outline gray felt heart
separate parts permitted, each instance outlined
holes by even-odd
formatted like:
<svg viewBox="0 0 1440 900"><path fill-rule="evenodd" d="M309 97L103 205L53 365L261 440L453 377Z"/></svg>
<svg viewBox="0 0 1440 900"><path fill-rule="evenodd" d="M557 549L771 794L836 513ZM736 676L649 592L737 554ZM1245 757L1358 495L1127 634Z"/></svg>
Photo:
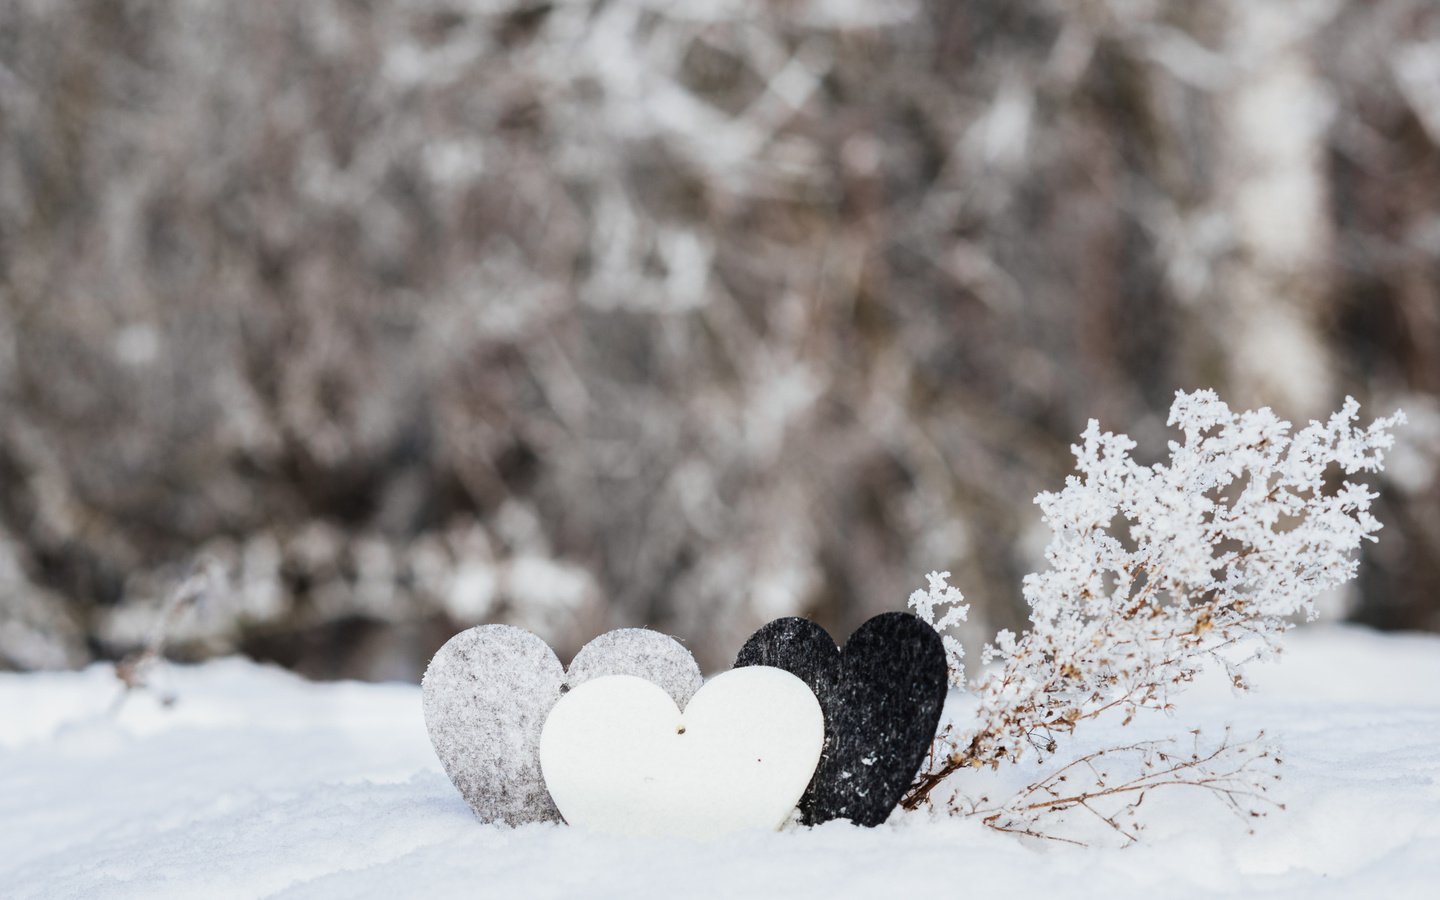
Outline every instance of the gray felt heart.
<svg viewBox="0 0 1440 900"><path fill-rule="evenodd" d="M513 825L562 820L546 788L539 764L539 740L547 715L565 690L605 675L633 675L656 683L683 708L704 681L693 655L671 637L643 629L618 629L597 637L580 650L566 672L549 646L540 638L518 627L484 624L454 635L432 658L422 681L422 702L427 729L436 752L449 778L481 821Z"/></svg>

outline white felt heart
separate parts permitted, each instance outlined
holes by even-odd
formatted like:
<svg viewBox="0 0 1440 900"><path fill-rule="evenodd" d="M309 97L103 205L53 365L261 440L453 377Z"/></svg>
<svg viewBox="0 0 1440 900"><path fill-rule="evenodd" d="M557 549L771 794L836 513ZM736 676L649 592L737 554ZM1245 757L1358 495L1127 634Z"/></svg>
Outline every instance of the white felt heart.
<svg viewBox="0 0 1440 900"><path fill-rule="evenodd" d="M692 654L672 638L644 629L621 629L596 637L577 654L567 673L545 641L521 629L504 625L486 625L468 629L452 637L433 657L423 679L423 708L426 725L437 755L454 785L482 821L515 825L560 819L543 783L537 750L544 721L564 690L600 677L617 675L638 676L654 682L678 703L686 703L704 681Z"/></svg>
<svg viewBox="0 0 1440 900"><path fill-rule="evenodd" d="M547 787L562 815L572 825L602 832L636 835L677 835L705 838L745 829L778 829L791 814L817 766L824 739L824 716L812 691L796 676L774 667L756 666L729 671L714 678L696 693L683 713L664 691L644 679L621 675L597 678L571 690L552 708L540 738L540 761Z"/></svg>

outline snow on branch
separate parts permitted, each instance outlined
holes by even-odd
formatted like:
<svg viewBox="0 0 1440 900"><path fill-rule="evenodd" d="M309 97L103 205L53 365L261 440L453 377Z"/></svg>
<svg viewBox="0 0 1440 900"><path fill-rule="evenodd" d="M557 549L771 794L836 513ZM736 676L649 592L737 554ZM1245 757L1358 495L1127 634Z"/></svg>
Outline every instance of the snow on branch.
<svg viewBox="0 0 1440 900"><path fill-rule="evenodd" d="M1212 662L1224 666L1234 687L1244 690L1246 664L1273 655L1293 616L1314 617L1316 596L1356 576L1356 549L1382 527L1369 511L1374 493L1339 476L1380 470L1402 412L1357 427L1358 403L1351 397L1327 422L1313 422L1296 434L1268 408L1235 414L1210 390L1177 394L1167 423L1181 431L1184 441L1169 443L1170 463L1144 466L1129 456L1136 443L1124 435L1105 432L1092 420L1073 451L1078 470L1059 492L1042 493L1035 499L1054 534L1045 554L1050 568L1023 581L1033 627L1021 637L1003 630L984 651L984 662L999 665L968 684L980 702L971 728L946 727L930 764L903 803L913 810L955 771L1017 761L1028 751L1047 758L1078 724L1116 710L1128 721L1141 709L1171 710L1172 697ZM940 628L955 624L954 614L936 618L937 597L958 608L960 596L942 574L930 576L929 593L911 598L917 615ZM952 678L962 684L958 653L952 656Z"/></svg>

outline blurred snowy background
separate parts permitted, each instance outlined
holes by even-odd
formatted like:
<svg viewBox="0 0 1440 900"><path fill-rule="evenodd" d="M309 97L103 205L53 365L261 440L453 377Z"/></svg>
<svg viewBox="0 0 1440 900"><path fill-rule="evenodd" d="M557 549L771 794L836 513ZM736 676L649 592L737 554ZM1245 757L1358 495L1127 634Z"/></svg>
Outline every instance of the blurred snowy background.
<svg viewBox="0 0 1440 900"><path fill-rule="evenodd" d="M1071 444L1091 416L1160 454L1172 392L1211 385L1235 406L1269 405L1292 419L1325 415L1354 393L1373 417L1402 405L1411 418L1380 485L1383 538L1333 612L1380 627L1440 630L1440 11L1432 0L1074 0L1022 3L1005 0L592 0L371 3L358 0L10 0L0 5L0 669L71 667L132 652L152 634L162 601L198 560L212 560L222 585L170 623L168 653L181 659L240 652L320 677L413 678L452 631L484 620L523 624L568 653L607 628L644 623L684 638L708 671L725 666L754 627L778 615L809 614L842 635L874 612L899 608L931 569L950 569L971 601L976 636L1024 622L1019 588L1046 540L1030 497L1063 482Z"/></svg>

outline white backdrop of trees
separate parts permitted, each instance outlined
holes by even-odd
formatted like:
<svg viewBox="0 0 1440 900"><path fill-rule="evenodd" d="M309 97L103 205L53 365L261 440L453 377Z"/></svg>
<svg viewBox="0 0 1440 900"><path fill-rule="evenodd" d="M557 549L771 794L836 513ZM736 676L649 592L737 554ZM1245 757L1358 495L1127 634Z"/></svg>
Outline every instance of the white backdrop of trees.
<svg viewBox="0 0 1440 900"><path fill-rule="evenodd" d="M931 569L949 569L971 603L976 634L1021 623L1020 580L1044 546L1033 494L1060 485L1086 418L1137 437L1142 456L1164 450L1164 415L1176 390L1212 386L1237 407L1270 405L1287 418L1327 414L1349 392L1372 410L1409 412L1375 512L1387 527L1344 611L1387 628L1440 626L1440 7L1426 0L1007 2L1003 0L488 0L384 3L355 0L18 0L0 5L0 667L60 667L124 653L146 640L164 596L199 558L218 562L225 584L174 626L170 652L188 657L241 650L322 676L411 677L453 630L478 621L513 621L570 650L609 627L644 623L684 638L708 669L725 666L752 628L778 615L808 613L841 634L875 612L899 608Z"/></svg>

